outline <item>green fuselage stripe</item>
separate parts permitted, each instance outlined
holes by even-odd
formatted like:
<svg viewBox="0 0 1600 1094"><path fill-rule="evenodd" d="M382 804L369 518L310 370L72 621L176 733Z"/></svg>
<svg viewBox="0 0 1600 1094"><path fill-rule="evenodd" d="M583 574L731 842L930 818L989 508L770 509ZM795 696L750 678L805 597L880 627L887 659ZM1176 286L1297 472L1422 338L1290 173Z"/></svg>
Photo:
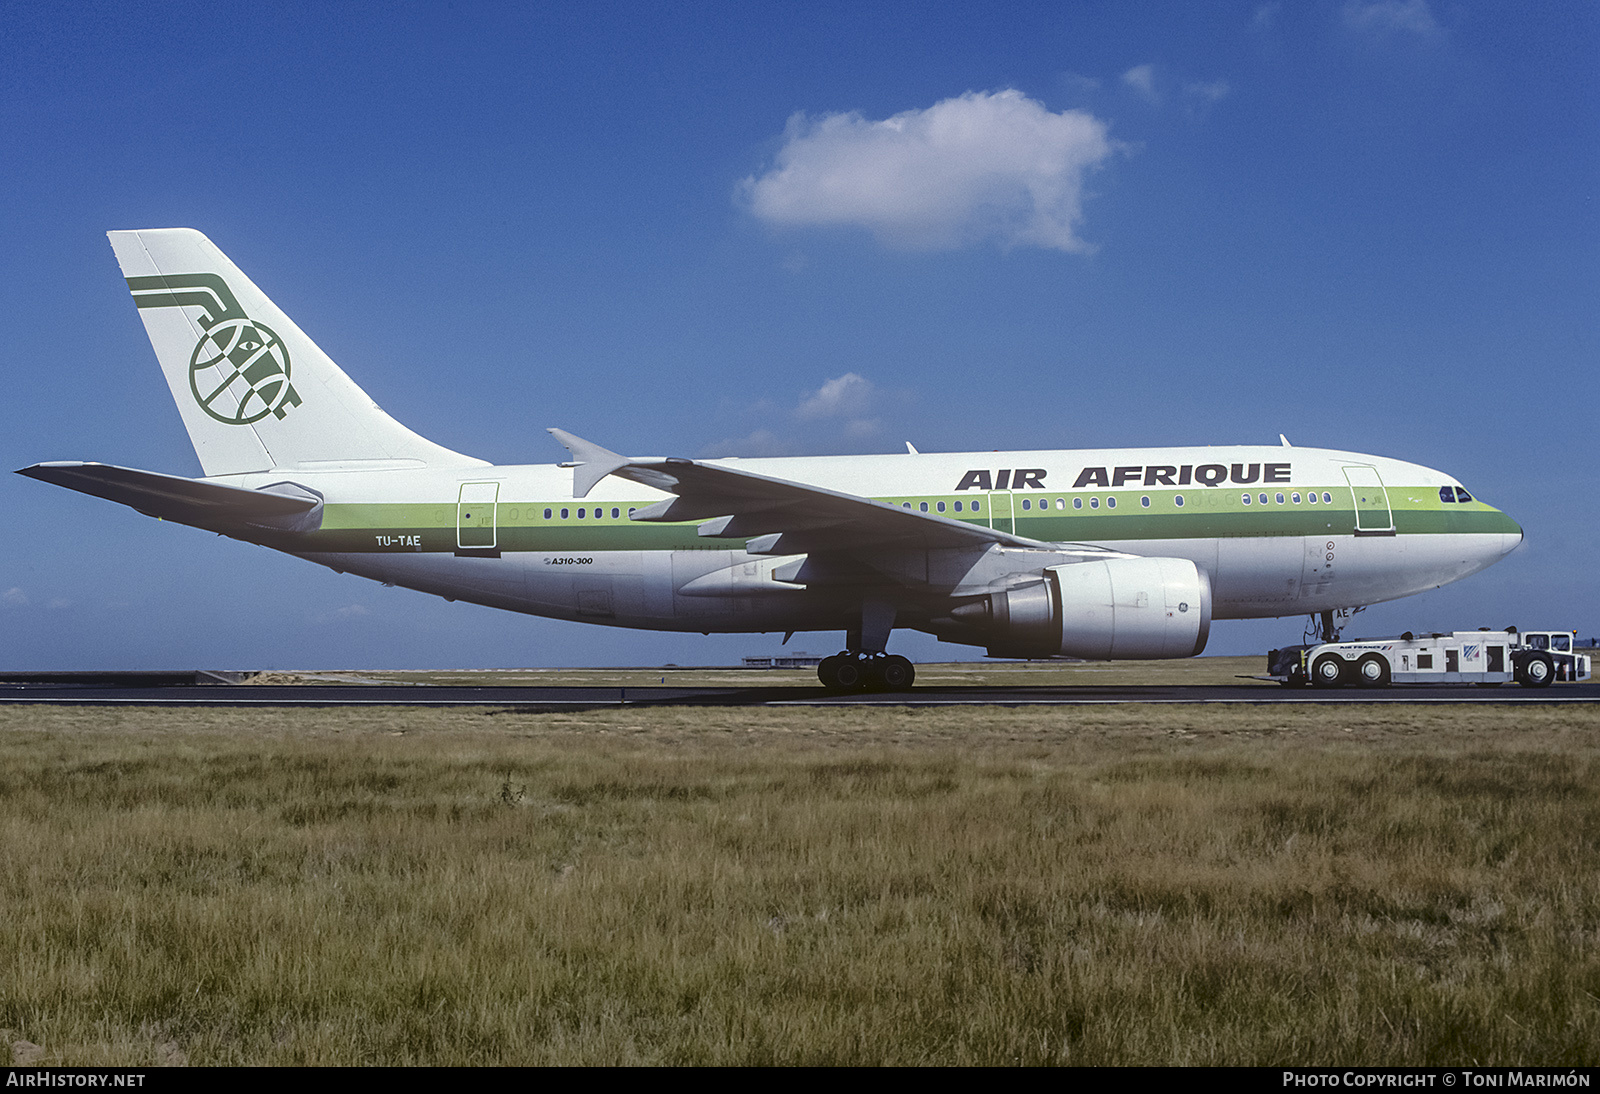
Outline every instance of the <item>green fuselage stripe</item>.
<svg viewBox="0 0 1600 1094"><path fill-rule="evenodd" d="M1007 496L977 495L983 509L972 513L973 498L956 495L893 497L880 500L919 511L924 502L928 512L1046 542L1095 542L1266 536L1349 535L1358 529L1348 486L1328 488L1333 504L1299 502L1276 503L1277 490L1269 491L1266 505L1255 490L1247 507L1240 489L1183 490L1183 508L1175 502L1180 492L1121 492L1028 496L1029 510L1020 509L1025 495ZM743 540L700 537L695 522L660 524L628 520L629 502L581 503L571 501L498 503L492 532L496 547L504 552L665 551L738 549ZM349 504L327 504L321 530L295 537L294 551L306 552L454 551L458 544L457 505L445 503ZM1518 526L1501 512L1480 502L1441 503L1435 490L1389 488L1389 498L1396 534L1517 534ZM1375 519L1370 507L1362 520L1365 527L1383 523L1381 506ZM1055 507L1058 495L1066 508ZM959 499L964 511L953 511Z"/></svg>

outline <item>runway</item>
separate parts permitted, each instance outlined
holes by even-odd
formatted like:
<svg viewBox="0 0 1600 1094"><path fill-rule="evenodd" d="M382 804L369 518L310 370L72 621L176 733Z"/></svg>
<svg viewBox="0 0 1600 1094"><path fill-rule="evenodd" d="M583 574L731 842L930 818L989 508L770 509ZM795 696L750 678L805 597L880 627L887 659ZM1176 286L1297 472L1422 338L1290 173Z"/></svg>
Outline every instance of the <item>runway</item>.
<svg viewBox="0 0 1600 1094"><path fill-rule="evenodd" d="M707 687L703 686L459 686L374 684L262 685L220 683L221 674L60 674L0 678L0 703L98 706L325 707L378 706L460 707L481 706L538 712L640 706L884 706L907 707L964 706L1047 706L1115 704L1261 704L1400 703L1548 704L1600 702L1600 683L1558 684L1542 689L1440 685L1362 689L1293 689L1266 682L1242 681L1236 684L1084 686L930 686L897 693L829 694L818 686Z"/></svg>

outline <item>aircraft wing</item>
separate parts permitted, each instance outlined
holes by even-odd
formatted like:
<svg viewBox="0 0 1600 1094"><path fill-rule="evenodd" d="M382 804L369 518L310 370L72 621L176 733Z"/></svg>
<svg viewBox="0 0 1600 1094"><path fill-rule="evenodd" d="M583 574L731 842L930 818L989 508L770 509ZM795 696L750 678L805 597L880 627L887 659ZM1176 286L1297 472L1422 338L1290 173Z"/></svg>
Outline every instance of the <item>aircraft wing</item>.
<svg viewBox="0 0 1600 1094"><path fill-rule="evenodd" d="M209 529L240 525L294 531L311 530L320 525L322 497L290 482L255 490L104 464L77 462L48 462L21 469L16 473L130 506L143 514Z"/></svg>
<svg viewBox="0 0 1600 1094"><path fill-rule="evenodd" d="M638 510L631 519L647 521L703 521L698 531L702 536L748 539L751 553L770 554L857 548L897 543L933 547L1006 546L1057 551L1076 548L1087 556L1110 556L1116 553L1088 546L1052 544L931 513L923 513L868 498L710 463L675 457L627 458L558 429L548 430L574 454L574 496L583 497L600 480L611 474L676 496Z"/></svg>

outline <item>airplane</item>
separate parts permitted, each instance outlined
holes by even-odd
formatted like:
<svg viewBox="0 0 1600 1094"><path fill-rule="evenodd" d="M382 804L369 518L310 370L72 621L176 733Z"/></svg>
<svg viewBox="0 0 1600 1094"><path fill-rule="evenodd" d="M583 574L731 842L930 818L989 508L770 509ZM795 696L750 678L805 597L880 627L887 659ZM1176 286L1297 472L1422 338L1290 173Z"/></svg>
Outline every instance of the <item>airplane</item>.
<svg viewBox="0 0 1600 1094"><path fill-rule="evenodd" d="M911 629L1008 658L1156 659L1199 655L1215 620L1321 614L1326 636L1335 611L1417 594L1478 572L1519 546L1524 530L1445 473L1400 460L1342 451L1280 445L958 453L899 454L747 459L628 457L556 428L549 431L572 458L556 464L496 465L438 446L392 419L202 233L181 228L107 233L204 472L198 479L90 462L36 463L18 473L384 583L532 615L619 627L728 633L844 631L844 649L817 668L825 688L905 690L915 682L912 662L886 651L893 629Z"/></svg>

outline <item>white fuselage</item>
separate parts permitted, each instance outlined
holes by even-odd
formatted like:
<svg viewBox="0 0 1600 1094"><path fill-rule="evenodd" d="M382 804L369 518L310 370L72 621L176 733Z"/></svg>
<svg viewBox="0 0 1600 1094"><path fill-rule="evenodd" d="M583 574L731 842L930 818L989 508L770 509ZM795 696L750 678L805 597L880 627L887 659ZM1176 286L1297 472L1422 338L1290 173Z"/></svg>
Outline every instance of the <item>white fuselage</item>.
<svg viewBox="0 0 1600 1094"><path fill-rule="evenodd" d="M1418 465L1361 454L1299 448L1223 447L1215 448L888 455L712 461L759 474L933 512L1055 544L1086 544L1127 555L1187 558L1210 577L1214 618L1252 618L1307 613L1396 599L1457 580L1492 564L1520 543L1521 530L1500 512L1478 502L1441 504L1438 493L1456 480ZM214 480L254 489L287 479L323 494L327 508L319 544L274 544L323 565L450 598L545 616L648 629L747 631L838 627L848 589L790 586L754 577L685 593L685 585L718 573L771 564L735 543L698 537L694 524L642 525L628 515L668 495L618 478L602 479L585 498L573 498L571 469L549 464L445 470L278 470ZM877 567L894 585L910 619L920 604L971 594L1051 562L1048 551L992 545L984 549L912 548L886 553ZM1358 500L1370 482L1372 502Z"/></svg>

